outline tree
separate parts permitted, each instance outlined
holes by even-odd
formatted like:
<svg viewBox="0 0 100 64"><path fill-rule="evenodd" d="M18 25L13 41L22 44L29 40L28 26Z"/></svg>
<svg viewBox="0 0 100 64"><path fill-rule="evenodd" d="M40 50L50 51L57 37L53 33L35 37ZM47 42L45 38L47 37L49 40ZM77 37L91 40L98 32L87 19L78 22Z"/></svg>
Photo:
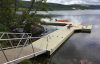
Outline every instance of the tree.
<svg viewBox="0 0 100 64"><path fill-rule="evenodd" d="M39 27L41 26L38 25L40 22L41 17L44 17L40 15L35 14L38 13L36 12L42 10L43 11L47 11L47 9L46 0L31 0L30 3L32 4L28 5L30 7L26 8L21 8L26 10L22 10L21 9L22 13L21 15L15 13L20 10L18 9L22 7L18 6L21 2L22 3L24 2L20 0L0 0L0 24L6 27L3 31L11 31L15 28L16 28L20 27L25 28L26 32L27 32L27 29L28 29L32 30L31 29L32 24L33 25ZM34 11L31 15L30 12L32 11ZM26 30L26 28L26 26L27 28ZM31 32L30 30L29 32Z"/></svg>
<svg viewBox="0 0 100 64"><path fill-rule="evenodd" d="M13 2L10 0L11 1L5 0L0 0L0 24L1 24L7 27L7 26L10 26L10 22L12 21L12 12L11 7L10 7ZM7 28L7 29L8 29L9 28Z"/></svg>

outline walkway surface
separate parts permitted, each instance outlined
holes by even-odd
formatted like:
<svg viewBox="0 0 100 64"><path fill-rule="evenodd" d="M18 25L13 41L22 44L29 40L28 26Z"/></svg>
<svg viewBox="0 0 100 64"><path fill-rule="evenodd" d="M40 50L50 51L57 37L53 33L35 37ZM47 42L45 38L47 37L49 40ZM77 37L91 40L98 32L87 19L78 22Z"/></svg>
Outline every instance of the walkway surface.
<svg viewBox="0 0 100 64"><path fill-rule="evenodd" d="M34 57L35 56L45 53L47 51L37 48L34 47L34 50L33 50L31 45L28 45L28 46L17 48L12 49L4 50L6 57L7 55L8 62L9 60L12 64L12 62L17 63L21 61L22 60ZM6 63L7 61L4 56L2 52L0 50L0 64Z"/></svg>
<svg viewBox="0 0 100 64"><path fill-rule="evenodd" d="M67 28L67 24L66 26L63 26L65 27L59 30L57 30L53 32L52 33L47 35L40 39L34 42L33 41L33 46L35 46L41 49L45 49L50 52L50 56L61 44L73 34L75 30L89 31L91 31L92 26L91 25L87 26L77 25L78 26L74 25L76 26L70 28L70 29Z"/></svg>

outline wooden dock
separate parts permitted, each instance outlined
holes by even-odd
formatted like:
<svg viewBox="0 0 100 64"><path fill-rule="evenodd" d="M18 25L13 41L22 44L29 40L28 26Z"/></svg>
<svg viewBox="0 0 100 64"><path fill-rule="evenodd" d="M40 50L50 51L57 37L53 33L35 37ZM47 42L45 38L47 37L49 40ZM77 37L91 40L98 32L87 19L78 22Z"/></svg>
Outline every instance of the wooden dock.
<svg viewBox="0 0 100 64"><path fill-rule="evenodd" d="M28 59L39 55L44 53L49 52L49 55L53 54L61 45L62 43L63 45L63 42L69 38L76 30L85 31L86 31L90 32L92 28L92 25L86 26L84 26L80 24L74 24L72 23L73 26L69 28L68 29L68 24L61 29L55 31L45 36L44 36L36 41L32 43L32 45L28 45L22 48L24 49L21 51L21 54L19 50L23 49L20 47L21 48L17 48L5 50L4 51L8 59L8 61L6 60L2 52L1 50L0 52L0 64L4 64L2 63L9 64L14 63L14 64L19 62L25 59ZM34 50L32 48L33 45ZM17 54L20 53L20 55Z"/></svg>

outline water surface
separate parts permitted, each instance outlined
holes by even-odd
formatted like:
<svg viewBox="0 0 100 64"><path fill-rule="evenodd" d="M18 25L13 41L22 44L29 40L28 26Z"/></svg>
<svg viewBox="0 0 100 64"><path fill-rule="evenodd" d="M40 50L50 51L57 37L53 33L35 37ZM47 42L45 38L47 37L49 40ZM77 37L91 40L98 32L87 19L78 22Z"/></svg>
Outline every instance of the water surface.
<svg viewBox="0 0 100 64"><path fill-rule="evenodd" d="M47 58L43 56L40 57L36 59L37 63L38 64L82 64L80 63L89 64L100 64L100 34L99 36L100 32L100 10L91 10L87 11L89 10L86 10L82 11L59 11L49 12L49 15L53 17L53 18L62 19L67 19L74 22L80 22L85 25L92 24L93 26L93 28L91 33L76 33L73 35L72 36L70 39L66 41L64 45L61 47L60 48L56 53L49 58ZM50 25L49 27L48 25L49 31L54 30L55 27L50 28Z"/></svg>

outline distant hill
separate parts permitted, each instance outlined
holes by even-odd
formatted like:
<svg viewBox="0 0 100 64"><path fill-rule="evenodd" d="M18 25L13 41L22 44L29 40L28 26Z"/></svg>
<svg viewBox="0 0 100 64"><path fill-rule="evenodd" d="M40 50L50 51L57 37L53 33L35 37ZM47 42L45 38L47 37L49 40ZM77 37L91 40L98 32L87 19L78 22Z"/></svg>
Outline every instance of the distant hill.
<svg viewBox="0 0 100 64"><path fill-rule="evenodd" d="M29 8L31 4L31 2L29 1L21 1L17 3L17 7L22 8Z"/></svg>
<svg viewBox="0 0 100 64"><path fill-rule="evenodd" d="M81 5L77 4L69 5L65 5L53 3L47 3L48 7L48 10L77 10L82 9L80 10L89 9L100 9L100 5ZM30 6L30 2L28 1L22 1L22 3L21 1L19 5L18 3L18 7L23 8L28 8Z"/></svg>
<svg viewBox="0 0 100 64"><path fill-rule="evenodd" d="M49 8L51 8L53 10L75 10L82 9L80 10L89 9L100 9L100 5L81 5L77 4L69 5L65 5L52 3L48 3Z"/></svg>

